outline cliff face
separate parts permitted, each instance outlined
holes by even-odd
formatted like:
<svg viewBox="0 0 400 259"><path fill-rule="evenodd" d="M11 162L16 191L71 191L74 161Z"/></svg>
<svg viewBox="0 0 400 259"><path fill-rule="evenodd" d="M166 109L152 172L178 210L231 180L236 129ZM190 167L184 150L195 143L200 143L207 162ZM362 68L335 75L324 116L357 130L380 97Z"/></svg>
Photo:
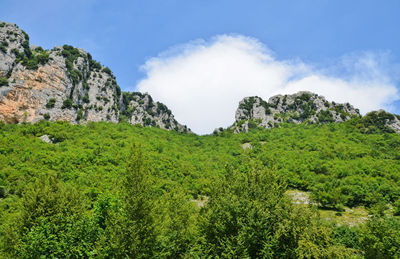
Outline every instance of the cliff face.
<svg viewBox="0 0 400 259"><path fill-rule="evenodd" d="M235 118L235 122L230 128L237 132L247 132L252 128L260 127L267 128L273 128L284 122L300 124L301 123L319 123L323 124L332 122L339 123L355 118L352 123L357 128L366 133L382 132L393 132L400 133L400 116L385 112L385 110L373 111L362 117L358 110L348 103L342 104L327 101L324 97L318 95L310 92L299 92L292 95L277 95L270 98L267 102L257 96L244 98L239 104ZM222 129L218 129L213 133L218 133Z"/></svg>
<svg viewBox="0 0 400 259"><path fill-rule="evenodd" d="M57 121L61 120L73 123L84 123L88 121L108 121L112 122L127 121L133 124L140 124L146 126L157 126L168 130L189 131L186 127L176 121L170 110L160 103L154 102L148 94L134 93L122 93L111 70L92 59L91 55L83 50L66 45L47 50L29 45L29 36L14 24L0 22L0 120L7 123L34 122L41 120Z"/></svg>
<svg viewBox="0 0 400 259"><path fill-rule="evenodd" d="M125 92L123 94L123 109L122 113L120 117L124 120L126 119L129 123L134 124L140 124L144 126L148 126L159 127L165 129L170 129L175 130L181 132L186 132L190 131L187 127L178 123L175 119L171 111L163 104L159 102L154 102L151 96L147 93L143 94L138 92L131 93Z"/></svg>
<svg viewBox="0 0 400 259"><path fill-rule="evenodd" d="M348 103L344 104L337 104L334 102L329 102L323 97L310 92L299 92L292 95L279 95L271 97L267 102L259 97L245 97L240 103L235 115L236 121L232 127L237 132L243 131L247 132L249 128L258 127L271 128L280 123L286 122L290 122L298 124L307 122L310 123L318 123L341 122L346 121L356 116L360 117L359 110Z"/></svg>

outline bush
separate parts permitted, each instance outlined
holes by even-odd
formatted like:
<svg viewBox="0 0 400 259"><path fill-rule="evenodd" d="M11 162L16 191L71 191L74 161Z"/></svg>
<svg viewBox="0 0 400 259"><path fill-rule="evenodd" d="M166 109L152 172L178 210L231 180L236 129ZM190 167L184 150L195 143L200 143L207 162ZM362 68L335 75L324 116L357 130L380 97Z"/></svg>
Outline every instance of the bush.
<svg viewBox="0 0 400 259"><path fill-rule="evenodd" d="M105 69L104 67L102 71L109 75L109 76L113 76L112 71L107 67L105 67Z"/></svg>
<svg viewBox="0 0 400 259"><path fill-rule="evenodd" d="M0 186L0 198L5 198L6 196L6 191L4 186Z"/></svg>
<svg viewBox="0 0 400 259"><path fill-rule="evenodd" d="M46 105L46 108L53 108L55 106L56 100L55 98L51 98L51 100L50 98Z"/></svg>
<svg viewBox="0 0 400 259"><path fill-rule="evenodd" d="M38 68L38 64L39 62L37 58L38 57L33 56L32 55L29 59L25 58L22 63L25 67L26 69L31 70L36 70Z"/></svg>
<svg viewBox="0 0 400 259"><path fill-rule="evenodd" d="M101 64L98 62L94 60L90 60L90 66L91 70L96 69L100 70L101 68Z"/></svg>
<svg viewBox="0 0 400 259"><path fill-rule="evenodd" d="M84 103L89 103L90 102L89 98L88 93L86 93L82 100Z"/></svg>
<svg viewBox="0 0 400 259"><path fill-rule="evenodd" d="M119 98L121 95L121 90L119 86L117 84L116 87L116 93Z"/></svg>
<svg viewBox="0 0 400 259"><path fill-rule="evenodd" d="M324 110L326 111L321 111L319 112L317 118L318 116L318 121L321 123L330 123L335 121L332 114L329 110Z"/></svg>
<svg viewBox="0 0 400 259"><path fill-rule="evenodd" d="M8 86L8 79L5 77L0 77L0 87L3 86Z"/></svg>
<svg viewBox="0 0 400 259"><path fill-rule="evenodd" d="M43 115L43 117L45 120L49 120L50 119L50 115L51 114L47 113Z"/></svg>
<svg viewBox="0 0 400 259"><path fill-rule="evenodd" d="M5 42L1 42L0 46L0 50L4 52L5 54L7 52L7 48L5 47L8 47L8 43L4 41Z"/></svg>
<svg viewBox="0 0 400 259"><path fill-rule="evenodd" d="M69 98L67 98L67 99L63 101L62 109L70 109L72 107L73 103L73 101Z"/></svg>
<svg viewBox="0 0 400 259"><path fill-rule="evenodd" d="M83 113L82 109L80 109L77 114L77 116L76 120L79 121L83 118Z"/></svg>
<svg viewBox="0 0 400 259"><path fill-rule="evenodd" d="M40 64L43 65L47 63L49 59L49 54L43 51L38 55L37 54L37 59Z"/></svg>

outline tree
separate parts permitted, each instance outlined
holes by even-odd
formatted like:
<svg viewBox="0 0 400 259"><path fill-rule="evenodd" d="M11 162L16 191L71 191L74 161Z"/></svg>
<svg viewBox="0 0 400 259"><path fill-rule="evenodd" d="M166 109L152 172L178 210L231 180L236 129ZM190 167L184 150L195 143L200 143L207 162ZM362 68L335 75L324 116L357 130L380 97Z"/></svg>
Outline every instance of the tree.
<svg viewBox="0 0 400 259"><path fill-rule="evenodd" d="M360 240L361 246L365 252L365 258L397 258L400 254L400 238L399 234L400 230L400 220L395 217L390 218L385 216L373 216L362 229Z"/></svg>
<svg viewBox="0 0 400 259"><path fill-rule="evenodd" d="M193 202L187 200L185 196L184 191L179 188L175 188L169 192L164 193L158 201L156 205L156 213L160 216L156 218L155 224L157 236L157 245L155 257L158 258L182 258L191 248L193 246L196 239L197 231L197 214Z"/></svg>
<svg viewBox="0 0 400 259"><path fill-rule="evenodd" d="M21 199L19 210L15 217L2 228L2 239L3 249L8 257L34 258L47 257L56 257L60 258L73 257L89 257L93 252L95 242L97 238L97 226L86 216L83 213L84 208L80 193L73 187L60 182L57 177L50 175L42 175L33 184L27 187Z"/></svg>
<svg viewBox="0 0 400 259"><path fill-rule="evenodd" d="M152 207L153 199L151 190L152 182L151 184L150 172L145 162L140 145L132 144L131 153L128 159L126 169L121 176L121 194L122 206L121 210L110 213L107 222L107 239L102 241L104 249L100 252L107 257L116 257L147 258L152 256L155 243L154 222L152 215Z"/></svg>
<svg viewBox="0 0 400 259"><path fill-rule="evenodd" d="M203 220L200 227L201 233L199 254L214 257L243 258L304 258L343 257L350 256L353 250L334 244L331 237L333 234L330 228L322 226L314 212L306 208L295 207L284 193L286 188L285 184L281 178L253 161L242 166L241 170L228 169L227 177L218 184L212 193L208 205L202 210Z"/></svg>

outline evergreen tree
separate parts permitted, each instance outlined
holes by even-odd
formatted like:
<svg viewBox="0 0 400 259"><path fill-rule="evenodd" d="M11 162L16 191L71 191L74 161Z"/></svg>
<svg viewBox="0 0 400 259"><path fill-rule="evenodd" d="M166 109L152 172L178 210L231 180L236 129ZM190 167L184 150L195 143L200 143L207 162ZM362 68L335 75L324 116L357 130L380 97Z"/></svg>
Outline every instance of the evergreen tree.
<svg viewBox="0 0 400 259"><path fill-rule="evenodd" d="M155 245L154 220L152 215L153 197L151 190L152 183L150 173L145 161L140 145L132 144L131 153L128 159L126 169L123 173L121 179L121 194L122 206L121 210L115 212L110 215L107 221L107 231L108 235L107 240L103 240L106 244L103 243L104 248L102 252L106 257L120 257L141 258L148 258L152 256Z"/></svg>

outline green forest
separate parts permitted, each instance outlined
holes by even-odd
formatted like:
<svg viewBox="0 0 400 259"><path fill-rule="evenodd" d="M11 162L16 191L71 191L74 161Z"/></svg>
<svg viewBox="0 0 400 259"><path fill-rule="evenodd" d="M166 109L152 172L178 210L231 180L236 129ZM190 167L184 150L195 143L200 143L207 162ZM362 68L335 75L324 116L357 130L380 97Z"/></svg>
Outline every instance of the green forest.
<svg viewBox="0 0 400 259"><path fill-rule="evenodd" d="M43 121L36 124L7 125L0 122L0 258L7 258L400 258L400 136L359 117L346 122L308 125L283 124L276 128L268 129L253 128L247 133L234 134L231 130L203 136L123 123L116 124L103 122L74 125L68 123ZM308 195L309 202L297 203L290 194L294 192ZM350 224L344 219L353 211L365 213ZM42 140L43 136L48 137L48 142Z"/></svg>

